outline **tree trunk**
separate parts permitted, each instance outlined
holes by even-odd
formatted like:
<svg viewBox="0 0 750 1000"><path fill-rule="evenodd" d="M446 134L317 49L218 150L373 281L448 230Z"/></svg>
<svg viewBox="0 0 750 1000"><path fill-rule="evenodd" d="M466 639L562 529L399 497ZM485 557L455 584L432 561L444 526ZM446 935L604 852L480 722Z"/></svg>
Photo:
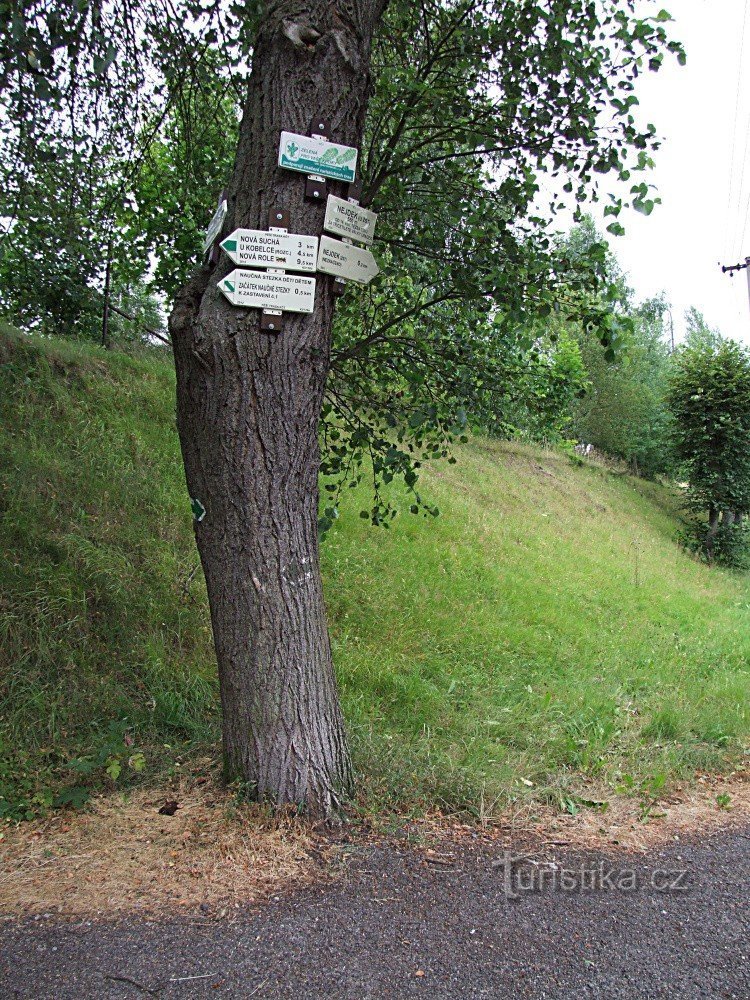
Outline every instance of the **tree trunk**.
<svg viewBox="0 0 750 1000"><path fill-rule="evenodd" d="M719 528L719 512L718 508L711 506L709 510L708 521L708 529L705 544L705 549L709 562L713 562L714 557L715 541Z"/></svg>
<svg viewBox="0 0 750 1000"><path fill-rule="evenodd" d="M102 335L101 339L102 347L108 350L111 348L110 327L110 315L111 277L112 255L112 245L110 240L107 247L103 308L102 321Z"/></svg>
<svg viewBox="0 0 750 1000"><path fill-rule="evenodd" d="M303 805L315 816L329 816L350 786L350 764L332 662L323 599L317 535L320 409L330 361L330 339L334 307L333 278L319 274L313 315L284 314L284 330L278 337L259 332L259 310L231 307L215 286L234 266L226 256L215 266L201 267L178 297L169 321L176 362L178 427L190 496L199 500L207 512L194 528L206 580L219 672L227 776L245 780L256 798ZM321 234L325 205L304 200L305 177L276 167L281 130L309 134L312 118L328 119L333 140L360 147L370 89L369 66L372 35L387 0L332 3L328 0L301 4L268 2L255 50L223 233L238 227L266 229L271 208L290 210L292 233ZM344 185L328 181L333 192L345 197Z"/></svg>

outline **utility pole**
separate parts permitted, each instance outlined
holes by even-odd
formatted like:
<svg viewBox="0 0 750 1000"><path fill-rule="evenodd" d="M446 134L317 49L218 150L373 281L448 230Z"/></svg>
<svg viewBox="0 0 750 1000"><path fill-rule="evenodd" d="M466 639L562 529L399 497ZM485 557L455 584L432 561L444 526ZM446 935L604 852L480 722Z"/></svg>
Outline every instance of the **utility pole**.
<svg viewBox="0 0 750 1000"><path fill-rule="evenodd" d="M722 265L721 269L723 273L729 273L730 277L734 277L734 273L741 270L745 270L747 275L749 301L750 299L750 257L746 257L744 263L740 263L733 265Z"/></svg>

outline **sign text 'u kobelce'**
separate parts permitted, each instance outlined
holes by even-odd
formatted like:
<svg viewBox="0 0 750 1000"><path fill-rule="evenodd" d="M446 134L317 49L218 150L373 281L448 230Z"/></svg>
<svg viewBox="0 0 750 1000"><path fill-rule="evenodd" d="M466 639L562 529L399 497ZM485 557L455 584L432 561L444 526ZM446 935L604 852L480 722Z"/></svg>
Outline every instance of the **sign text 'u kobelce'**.
<svg viewBox="0 0 750 1000"><path fill-rule="evenodd" d="M358 153L357 149L328 141L320 137L303 135L282 131L280 140L278 166L310 175L317 175L352 183L355 179Z"/></svg>
<svg viewBox="0 0 750 1000"><path fill-rule="evenodd" d="M367 249L357 247L323 235L320 239L320 247L317 265L318 271L330 274L364 284L369 283L379 272L379 268L372 253Z"/></svg>
<svg viewBox="0 0 750 1000"><path fill-rule="evenodd" d="M237 229L219 244L234 262L244 267L275 268L315 272L318 249L318 238L313 236L276 233L268 231L242 229Z"/></svg>
<svg viewBox="0 0 750 1000"><path fill-rule="evenodd" d="M377 217L376 213L333 195L328 195L323 229L363 243L372 244Z"/></svg>
<svg viewBox="0 0 750 1000"><path fill-rule="evenodd" d="M265 309L305 313L312 313L314 309L316 279L304 276L285 274L267 274L262 272L235 269L218 283L218 287L233 305Z"/></svg>

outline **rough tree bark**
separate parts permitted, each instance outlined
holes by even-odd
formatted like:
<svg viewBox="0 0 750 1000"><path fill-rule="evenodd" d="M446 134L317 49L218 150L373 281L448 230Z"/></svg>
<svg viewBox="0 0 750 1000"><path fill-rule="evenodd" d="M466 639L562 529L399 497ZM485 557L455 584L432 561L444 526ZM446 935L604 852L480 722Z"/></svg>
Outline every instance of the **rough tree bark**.
<svg viewBox="0 0 750 1000"><path fill-rule="evenodd" d="M705 543L705 548L708 559L711 563L714 558L715 542L719 529L720 523L719 519L720 515L719 509L712 505L709 509L708 516L708 528Z"/></svg>
<svg viewBox="0 0 750 1000"><path fill-rule="evenodd" d="M258 799L303 805L315 816L330 816L351 784L350 764L332 662L321 583L317 532L320 410L329 363L334 300L333 278L319 274L314 315L285 314L283 334L275 336L259 332L259 310L232 307L215 285L233 266L227 257L213 267L203 266L178 296L170 320L177 375L177 420L189 494L205 506L206 515L194 528L206 580L219 671L225 762L227 775L244 779ZM293 2L268 2L255 49L223 233L238 227L267 229L269 210L280 207L291 211L291 232L321 234L324 206L304 199L305 176L276 168L281 129L306 134L315 116L329 120L333 140L360 147L370 90L369 66L372 36L388 0ZM343 186L328 181L334 193L344 196Z"/></svg>

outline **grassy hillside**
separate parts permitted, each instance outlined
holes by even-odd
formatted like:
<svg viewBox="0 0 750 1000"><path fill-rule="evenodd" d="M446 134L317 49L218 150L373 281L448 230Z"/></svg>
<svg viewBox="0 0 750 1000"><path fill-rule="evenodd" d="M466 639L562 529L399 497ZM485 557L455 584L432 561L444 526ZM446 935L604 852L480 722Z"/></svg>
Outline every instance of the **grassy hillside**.
<svg viewBox="0 0 750 1000"><path fill-rule="evenodd" d="M661 487L574 462L564 455L477 439L458 451L458 465L439 464L425 473L424 491L443 513L435 520L402 515L388 531L372 528L356 516L368 504L366 493L354 491L322 549L336 666L366 805L462 807L480 811L516 795L543 794L569 801L585 777L613 786L650 784L736 763L749 742L750 580L697 564L677 548L673 497ZM50 802L61 786L148 780L218 741L218 713L208 614L194 546L173 416L173 377L166 361L139 361L89 348L25 339L0 331L0 794L16 816Z"/></svg>

